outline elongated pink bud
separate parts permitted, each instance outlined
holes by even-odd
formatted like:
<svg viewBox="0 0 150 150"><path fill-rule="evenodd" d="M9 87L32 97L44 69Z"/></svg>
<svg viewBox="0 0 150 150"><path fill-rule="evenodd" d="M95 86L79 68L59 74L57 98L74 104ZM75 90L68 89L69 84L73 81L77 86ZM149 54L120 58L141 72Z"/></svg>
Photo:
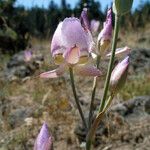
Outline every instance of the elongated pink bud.
<svg viewBox="0 0 150 150"><path fill-rule="evenodd" d="M48 127L46 123L44 123L41 129L39 134L38 135L34 145L34 150L52 150L52 138L50 134L49 133Z"/></svg>
<svg viewBox="0 0 150 150"><path fill-rule="evenodd" d="M124 60L117 64L117 65L112 72L110 80L110 89L112 95L113 93L113 95L117 93L124 85L127 77L128 68L129 64L129 56L127 56Z"/></svg>
<svg viewBox="0 0 150 150"><path fill-rule="evenodd" d="M100 50L100 54L102 55L104 51L106 51L108 48L109 47L112 36L112 11L110 8L107 12L107 15L106 22L104 22L104 26L102 30L98 36L98 43Z"/></svg>
<svg viewBox="0 0 150 150"><path fill-rule="evenodd" d="M87 12L87 8L84 8L82 12L81 13L80 19L81 23L81 24L85 30L90 30L90 24L88 18Z"/></svg>

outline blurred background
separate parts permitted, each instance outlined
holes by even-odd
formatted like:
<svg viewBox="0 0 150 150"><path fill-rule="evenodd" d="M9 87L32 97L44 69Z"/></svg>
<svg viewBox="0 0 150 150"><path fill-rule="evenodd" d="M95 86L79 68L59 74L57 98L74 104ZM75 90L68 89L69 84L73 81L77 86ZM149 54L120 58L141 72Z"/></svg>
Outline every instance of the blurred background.
<svg viewBox="0 0 150 150"><path fill-rule="evenodd" d="M62 77L58 79L48 80L39 79L38 75L42 72L56 68L50 54L50 42L53 34L59 22L65 18L71 16L80 17L81 12L84 7L88 7L88 12L89 20L97 20L100 24L97 31L93 34L95 41L105 21L107 8L111 6L113 0L35 0L0 0L0 150L28 150L33 149L33 145L36 137L43 122L47 122L54 139L54 149L59 150L80 150L84 149L85 136L85 132L81 125L79 115L75 105L69 81L69 77L67 73ZM129 70L129 74L127 83L121 92L116 96L111 109L101 124L96 137L95 150L114 150L148 150L150 146L150 127L149 123L150 119L150 0L134 0L133 4L132 11L121 18L121 27L118 40L118 47L129 46L132 50L130 55L131 63ZM85 115L87 117L89 106L89 99L92 88L92 78L82 79L84 78L76 76L76 81L78 93ZM100 78L94 107L97 108L102 95L104 78ZM106 68L108 60L104 60L101 64L102 69Z"/></svg>

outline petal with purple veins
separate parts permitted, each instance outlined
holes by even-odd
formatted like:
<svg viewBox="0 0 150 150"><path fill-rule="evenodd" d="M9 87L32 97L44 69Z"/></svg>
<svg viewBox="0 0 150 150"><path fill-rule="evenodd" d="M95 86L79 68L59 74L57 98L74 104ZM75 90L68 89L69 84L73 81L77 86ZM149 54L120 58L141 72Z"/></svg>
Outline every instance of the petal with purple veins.
<svg viewBox="0 0 150 150"><path fill-rule="evenodd" d="M75 46L79 47L81 49L87 49L87 51L89 47L87 39L87 36L82 26L81 25L80 20L76 18L72 17L73 18L67 18L63 21L62 28L62 37L63 43L62 43L64 47L71 48Z"/></svg>
<svg viewBox="0 0 150 150"><path fill-rule="evenodd" d="M62 54L63 53L62 48L62 38L61 34L62 36L61 30L62 26L62 22L60 22L57 27L53 36L51 44L51 50L53 58L54 56L54 55L58 54Z"/></svg>

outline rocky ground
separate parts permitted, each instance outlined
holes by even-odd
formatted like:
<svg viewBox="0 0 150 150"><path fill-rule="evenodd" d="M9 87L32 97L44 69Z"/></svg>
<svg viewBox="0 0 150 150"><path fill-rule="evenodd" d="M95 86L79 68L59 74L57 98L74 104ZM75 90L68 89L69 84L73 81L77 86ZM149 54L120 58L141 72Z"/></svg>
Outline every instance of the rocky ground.
<svg viewBox="0 0 150 150"><path fill-rule="evenodd" d="M0 78L0 150L28 150L33 149L33 145L36 137L43 122L45 121L49 124L50 131L53 136L54 146L54 150L84 150L85 140L85 132L81 125L79 115L75 105L71 90L69 77L66 73L64 77L53 80L45 79L39 79L39 73L49 69L55 68L54 64L49 65L49 59L47 59L47 50L45 54L42 55L38 52L34 53L34 56L32 60L28 62L24 61L24 53L22 52L16 54L9 59L6 64L1 67ZM96 135L95 150L148 150L150 146L150 90L148 89L150 86L149 82L150 78L150 49L138 47L140 48L134 48L131 53L131 62L127 84L121 93L117 95L111 107L101 123ZM88 116L89 102L89 98L92 87L92 78L76 77L77 90L81 105L84 111L85 116ZM100 102L99 98L101 97L103 89L103 79L99 79L98 91L97 91L95 103L95 109ZM45 48L45 43L44 46L38 47L39 50ZM135 76L140 77L134 81ZM131 99L124 101L126 97ZM36 45L34 49L37 49Z"/></svg>

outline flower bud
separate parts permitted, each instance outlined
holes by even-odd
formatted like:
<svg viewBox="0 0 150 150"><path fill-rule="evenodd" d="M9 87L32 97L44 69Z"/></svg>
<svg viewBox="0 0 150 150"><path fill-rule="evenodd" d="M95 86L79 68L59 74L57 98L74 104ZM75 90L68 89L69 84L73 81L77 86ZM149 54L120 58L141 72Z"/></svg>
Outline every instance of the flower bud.
<svg viewBox="0 0 150 150"><path fill-rule="evenodd" d="M114 0L113 5L113 11L116 15L120 15L120 16L125 14L129 12L130 11L132 6L133 0Z"/></svg>
<svg viewBox="0 0 150 150"><path fill-rule="evenodd" d="M127 76L128 69L129 63L129 56L127 56L124 60L117 64L117 66L113 69L110 80L110 90L112 95L114 95L124 86Z"/></svg>
<svg viewBox="0 0 150 150"><path fill-rule="evenodd" d="M39 134L38 135L34 145L34 150L52 150L52 138L50 134L49 133L48 127L46 123L44 123L41 129Z"/></svg>
<svg viewBox="0 0 150 150"><path fill-rule="evenodd" d="M87 10L88 12L87 8L83 8L83 10L80 17L81 24L85 30L89 30L90 32L90 24L88 19Z"/></svg>
<svg viewBox="0 0 150 150"><path fill-rule="evenodd" d="M112 11L110 8L107 12L107 15L106 22L104 22L104 26L102 30L98 36L98 47L100 51L100 55L104 55L103 54L108 48L110 44L112 36Z"/></svg>

